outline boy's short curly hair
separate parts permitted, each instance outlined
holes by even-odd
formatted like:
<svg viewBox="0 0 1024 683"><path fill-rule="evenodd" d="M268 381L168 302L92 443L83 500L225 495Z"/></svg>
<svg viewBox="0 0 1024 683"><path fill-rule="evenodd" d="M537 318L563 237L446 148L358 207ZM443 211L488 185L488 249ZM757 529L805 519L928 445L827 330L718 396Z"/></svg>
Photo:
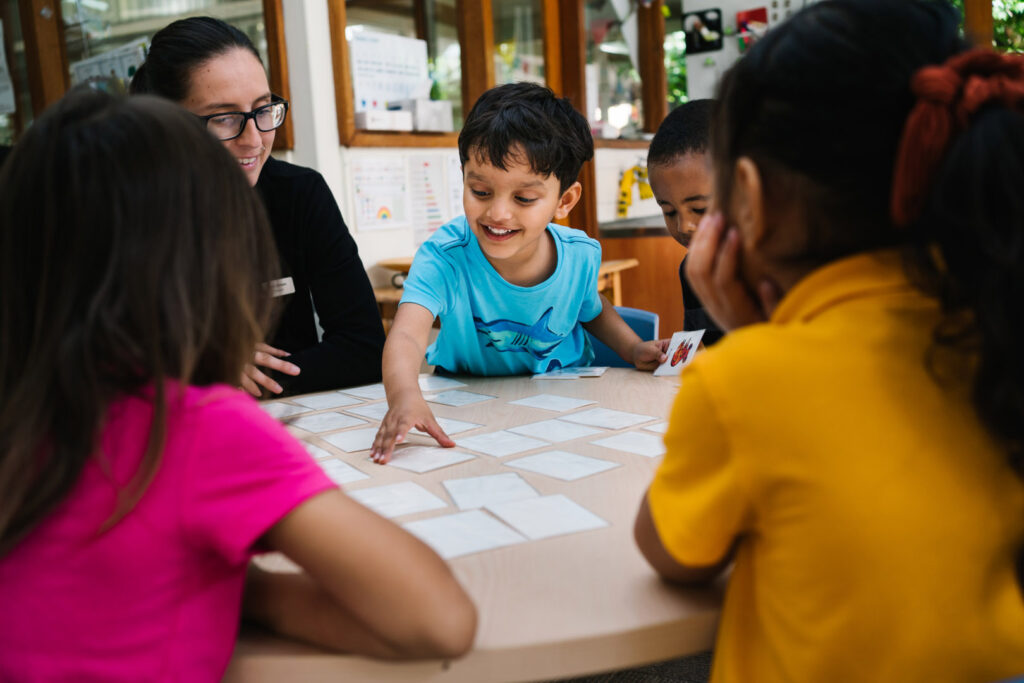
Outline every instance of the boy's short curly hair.
<svg viewBox="0 0 1024 683"><path fill-rule="evenodd" d="M567 98L557 98L549 88L532 83L513 83L495 87L482 94L471 110L460 133L458 144L461 163L465 164L472 153L476 159L504 170L506 161L521 151L533 171L544 176L555 174L563 193L576 181L582 164L593 157L593 140L588 122L572 105Z"/></svg>
<svg viewBox="0 0 1024 683"><path fill-rule="evenodd" d="M709 151L711 135L710 131L714 101L710 99L700 99L689 101L672 110L659 127L649 147L647 162L648 166L664 165L673 162L679 157L689 154L703 154Z"/></svg>

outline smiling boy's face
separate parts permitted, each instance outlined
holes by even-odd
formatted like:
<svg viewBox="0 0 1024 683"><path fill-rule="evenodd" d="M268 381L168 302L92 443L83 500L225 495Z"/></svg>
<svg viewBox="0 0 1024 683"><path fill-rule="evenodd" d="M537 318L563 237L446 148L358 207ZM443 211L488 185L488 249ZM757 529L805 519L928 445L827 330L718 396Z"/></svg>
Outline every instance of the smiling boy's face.
<svg viewBox="0 0 1024 683"><path fill-rule="evenodd" d="M507 281L524 286L540 283L553 272L557 259L552 238L547 234L546 227L552 220L564 218L579 199L581 186L577 182L563 194L558 178L553 175L544 176L532 170L524 155L513 149L505 161L505 170L501 169L479 158L474 149L464 164L464 207L468 223L488 260Z"/></svg>
<svg viewBox="0 0 1024 683"><path fill-rule="evenodd" d="M691 239L701 219L709 208L712 190L712 178L706 154L689 153L664 164L657 164L649 168L649 181L655 197L662 210L666 226L672 237L685 246L689 245Z"/></svg>

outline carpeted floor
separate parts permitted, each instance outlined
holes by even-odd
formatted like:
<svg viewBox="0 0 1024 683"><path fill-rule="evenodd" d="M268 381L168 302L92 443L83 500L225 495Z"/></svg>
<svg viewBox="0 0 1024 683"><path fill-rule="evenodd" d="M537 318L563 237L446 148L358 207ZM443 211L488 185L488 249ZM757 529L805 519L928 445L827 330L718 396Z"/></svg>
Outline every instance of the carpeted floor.
<svg viewBox="0 0 1024 683"><path fill-rule="evenodd" d="M624 670L570 679L563 679L556 683L708 683L712 658L712 652L708 651L690 656L633 669Z"/></svg>

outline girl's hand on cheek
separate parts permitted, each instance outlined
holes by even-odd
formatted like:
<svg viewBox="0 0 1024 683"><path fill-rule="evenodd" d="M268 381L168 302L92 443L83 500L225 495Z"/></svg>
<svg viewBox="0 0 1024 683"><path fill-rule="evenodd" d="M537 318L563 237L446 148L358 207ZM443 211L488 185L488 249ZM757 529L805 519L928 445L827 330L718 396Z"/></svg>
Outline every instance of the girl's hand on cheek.
<svg viewBox="0 0 1024 683"><path fill-rule="evenodd" d="M721 213L716 212L705 216L693 238L687 254L686 276L707 312L723 330L730 330L767 320L778 301L778 292L774 284L766 280L759 283L756 295L752 293L742 279L739 268L740 250L740 236L736 227L725 230L724 219Z"/></svg>

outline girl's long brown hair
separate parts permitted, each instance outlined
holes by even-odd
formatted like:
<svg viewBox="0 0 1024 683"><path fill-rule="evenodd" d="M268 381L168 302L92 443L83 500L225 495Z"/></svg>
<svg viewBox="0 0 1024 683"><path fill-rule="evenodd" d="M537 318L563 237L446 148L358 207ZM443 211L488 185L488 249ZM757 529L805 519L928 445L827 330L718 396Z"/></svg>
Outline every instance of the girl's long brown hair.
<svg viewBox="0 0 1024 683"><path fill-rule="evenodd" d="M236 384L245 363L270 322L271 302L262 284L274 276L277 262L267 218L232 157L191 115L166 101L143 96L124 101L91 90L74 91L37 119L0 170L0 554L4 555L70 493L88 459L95 457L107 409L119 396L153 394L154 415L142 463L110 518L114 521L139 499L157 469L165 435L168 401L174 401L176 385Z"/></svg>

